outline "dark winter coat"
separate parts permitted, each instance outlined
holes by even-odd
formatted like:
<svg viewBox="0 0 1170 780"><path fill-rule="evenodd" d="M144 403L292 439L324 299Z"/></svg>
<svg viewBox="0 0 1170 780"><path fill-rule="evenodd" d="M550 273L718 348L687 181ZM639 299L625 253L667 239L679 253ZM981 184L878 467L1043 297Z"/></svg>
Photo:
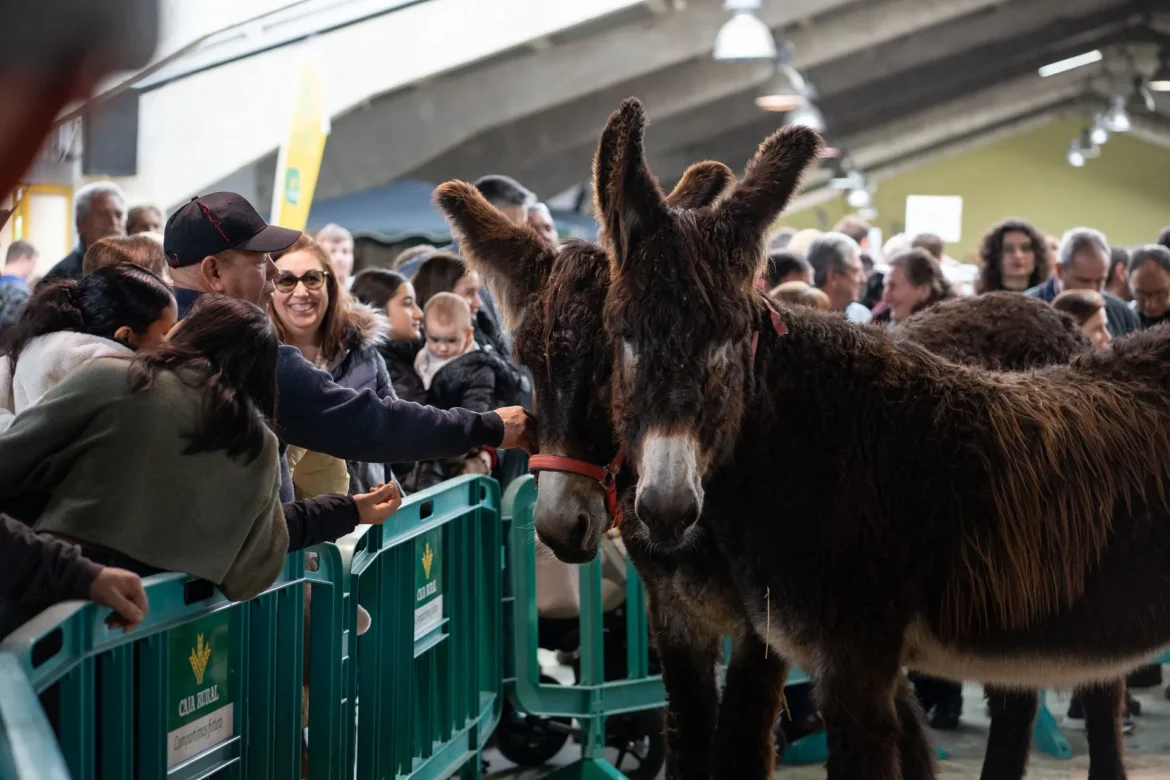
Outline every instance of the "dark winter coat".
<svg viewBox="0 0 1170 780"><path fill-rule="evenodd" d="M414 361L423 344L422 340L395 340L383 344L379 350L384 359L394 390L400 400L423 404L427 404L427 392L414 367Z"/></svg>
<svg viewBox="0 0 1170 780"><path fill-rule="evenodd" d="M433 378L427 396L427 404L445 410L460 408L483 413L502 407L519 404L520 386L516 370L492 351L479 348L459 357L439 369ZM419 491L461 474L464 457L428 461L420 463L414 477L412 486ZM493 470L498 466L493 452Z"/></svg>
<svg viewBox="0 0 1170 780"><path fill-rule="evenodd" d="M485 413L504 406L517 405L520 388L515 369L497 354L480 348L472 351L453 360L438 371L433 378L427 397L429 405L445 410L459 408Z"/></svg>
<svg viewBox="0 0 1170 780"><path fill-rule="evenodd" d="M337 384L360 392L368 388L381 399L398 400L386 363L378 349L387 343L389 323L385 315L370 306L354 301L349 306L348 315L350 322L342 349L330 363L328 370ZM346 460L350 479L350 494L365 493L387 480L388 466L383 464Z"/></svg>
<svg viewBox="0 0 1170 780"><path fill-rule="evenodd" d="M79 279L82 275L82 264L87 247L82 243L68 255L52 267L44 276L41 281L46 282L74 279Z"/></svg>

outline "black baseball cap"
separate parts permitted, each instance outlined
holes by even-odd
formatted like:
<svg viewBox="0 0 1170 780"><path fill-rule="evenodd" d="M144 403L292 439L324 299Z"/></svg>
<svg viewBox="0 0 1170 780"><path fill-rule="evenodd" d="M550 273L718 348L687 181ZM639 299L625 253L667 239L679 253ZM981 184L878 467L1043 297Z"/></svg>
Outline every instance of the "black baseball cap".
<svg viewBox="0 0 1170 780"><path fill-rule="evenodd" d="M204 258L230 249L260 252L275 252L288 248L302 235L300 231L269 225L244 197L227 191L196 197L173 213L167 221L164 232L164 250L171 267L182 267L200 263Z"/></svg>

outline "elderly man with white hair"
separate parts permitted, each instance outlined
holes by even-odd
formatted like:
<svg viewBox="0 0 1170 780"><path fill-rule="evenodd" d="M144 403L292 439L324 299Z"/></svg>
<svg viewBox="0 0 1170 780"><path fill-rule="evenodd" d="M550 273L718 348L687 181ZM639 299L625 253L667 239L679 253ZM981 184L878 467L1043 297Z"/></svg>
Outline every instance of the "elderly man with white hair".
<svg viewBox="0 0 1170 780"><path fill-rule="evenodd" d="M1085 227L1078 227L1066 231L1061 240L1053 275L1045 282L1025 291L1026 295L1033 296L1050 303L1057 295L1067 290L1088 290L1100 293L1104 297L1108 331L1115 339L1140 328L1140 322L1136 313L1122 300L1104 290L1111 260L1111 251L1104 234L1097 230Z"/></svg>
<svg viewBox="0 0 1170 780"><path fill-rule="evenodd" d="M78 237L78 246L46 274L43 281L80 278L82 274L82 261L88 247L102 238L126 235L126 225L127 209L125 196L121 188L111 182L95 182L82 187L74 194L74 206L75 224Z"/></svg>
<svg viewBox="0 0 1170 780"><path fill-rule="evenodd" d="M829 232L817 237L809 244L805 253L805 259L812 266L815 286L823 291L829 299L832 310L843 312L848 320L858 323L870 322L871 311L859 302L862 288L866 281L866 274L861 259L861 249L855 240L843 233Z"/></svg>

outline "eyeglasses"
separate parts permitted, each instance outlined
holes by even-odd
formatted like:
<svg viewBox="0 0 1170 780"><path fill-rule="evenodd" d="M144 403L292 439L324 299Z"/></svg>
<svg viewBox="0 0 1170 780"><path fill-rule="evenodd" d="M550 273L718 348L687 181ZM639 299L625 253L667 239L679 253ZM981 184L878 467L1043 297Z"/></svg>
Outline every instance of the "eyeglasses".
<svg viewBox="0 0 1170 780"><path fill-rule="evenodd" d="M308 290L317 290L322 288L330 272L320 270L310 270L299 276L289 272L281 272L275 280L275 288L282 293L288 293L293 291L299 282Z"/></svg>

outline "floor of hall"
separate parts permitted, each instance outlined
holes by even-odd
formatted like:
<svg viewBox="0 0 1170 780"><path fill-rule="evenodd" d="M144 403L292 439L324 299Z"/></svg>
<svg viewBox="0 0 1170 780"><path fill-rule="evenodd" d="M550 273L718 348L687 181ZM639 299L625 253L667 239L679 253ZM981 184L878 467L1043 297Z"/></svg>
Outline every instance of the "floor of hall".
<svg viewBox="0 0 1170 780"><path fill-rule="evenodd" d="M1135 732L1125 737L1126 763L1130 780L1167 780L1170 776L1170 704L1160 687L1132 691L1142 704L1142 714L1135 719ZM964 711L960 729L952 732L932 732L937 744L949 751L950 759L938 763L940 780L978 780L987 738L989 722L980 685L969 684L964 687ZM1074 753L1072 760L1058 760L1033 748L1027 780L1085 780L1088 769L1087 745L1083 733L1064 729ZM497 780L539 780L557 767L569 764L580 755L579 747L571 741L548 766L535 769L521 769L513 766L493 749L485 756L489 763L488 779ZM818 765L794 766L778 765L775 777L779 780L824 780L825 768ZM1049 708L1061 723L1068 704L1067 697L1057 694L1049 697ZM1170 683L1170 665L1163 676Z"/></svg>

